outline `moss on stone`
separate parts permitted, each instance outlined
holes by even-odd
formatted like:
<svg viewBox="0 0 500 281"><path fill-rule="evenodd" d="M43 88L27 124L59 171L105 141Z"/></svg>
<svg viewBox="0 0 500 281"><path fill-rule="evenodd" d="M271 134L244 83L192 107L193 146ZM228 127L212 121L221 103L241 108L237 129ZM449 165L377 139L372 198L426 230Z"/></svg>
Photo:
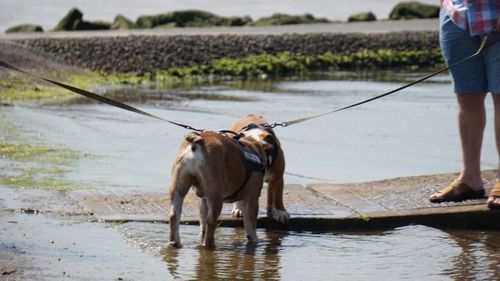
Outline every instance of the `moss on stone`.
<svg viewBox="0 0 500 281"><path fill-rule="evenodd" d="M322 23L326 23L331 22L325 18L316 18L312 15L307 13L302 15L291 15L279 13L276 13L269 17L263 17L250 24L256 26L279 25L301 24Z"/></svg>
<svg viewBox="0 0 500 281"><path fill-rule="evenodd" d="M83 14L80 10L76 8L72 8L58 23L54 29L54 31L68 31L73 30L76 21L82 21L83 15Z"/></svg>
<svg viewBox="0 0 500 281"><path fill-rule="evenodd" d="M439 10L440 10L439 6L426 4L414 1L410 2L402 2L396 5L392 10L389 15L389 19L394 20L414 19L427 18L439 18Z"/></svg>
<svg viewBox="0 0 500 281"><path fill-rule="evenodd" d="M41 26L32 24L22 24L20 25L12 26L5 31L5 33L14 33L33 32L43 32L43 28Z"/></svg>
<svg viewBox="0 0 500 281"><path fill-rule="evenodd" d="M110 28L111 29L131 29L135 27L134 23L129 19L124 16L119 14L119 15L116 16Z"/></svg>
<svg viewBox="0 0 500 281"><path fill-rule="evenodd" d="M377 19L374 13L370 12L362 12L364 13L360 13L352 15L348 18L348 22L351 22L376 21Z"/></svg>

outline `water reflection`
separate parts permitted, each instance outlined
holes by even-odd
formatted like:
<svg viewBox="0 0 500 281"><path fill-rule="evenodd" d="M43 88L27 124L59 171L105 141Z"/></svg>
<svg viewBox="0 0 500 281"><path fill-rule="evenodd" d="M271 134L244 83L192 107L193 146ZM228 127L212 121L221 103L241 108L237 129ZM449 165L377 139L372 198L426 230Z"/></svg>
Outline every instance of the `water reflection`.
<svg viewBox="0 0 500 281"><path fill-rule="evenodd" d="M273 232L263 232L264 236L260 235L261 242L258 244L247 244L245 238L245 232L243 228L236 228L219 234L218 248L214 251L198 245L194 246L190 245L182 249L167 248L161 248L160 253L172 277L179 279L210 280L281 280L280 271L280 252L281 242L285 234ZM186 262L185 257L181 254L184 250L190 252L189 257L195 260L192 270L187 270L182 264Z"/></svg>
<svg viewBox="0 0 500 281"><path fill-rule="evenodd" d="M450 237L461 249L460 253L453 258L452 263L453 265L451 269L442 273L451 277L455 280L500 280L500 232L496 232L490 231L486 232L482 231L449 231Z"/></svg>
<svg viewBox="0 0 500 281"><path fill-rule="evenodd" d="M312 233L308 232L283 232L258 230L259 243L255 245L247 245L244 228L218 228L216 234L217 250L209 250L201 247L196 226L181 226L181 236L184 248L179 249L165 248L167 236L167 226L160 224L131 223L119 226L129 241L145 250L158 255L164 262L170 274L166 279L187 280L370 280L382 278L386 280L500 280L500 232L484 231L442 230L419 225L397 228L389 231Z"/></svg>

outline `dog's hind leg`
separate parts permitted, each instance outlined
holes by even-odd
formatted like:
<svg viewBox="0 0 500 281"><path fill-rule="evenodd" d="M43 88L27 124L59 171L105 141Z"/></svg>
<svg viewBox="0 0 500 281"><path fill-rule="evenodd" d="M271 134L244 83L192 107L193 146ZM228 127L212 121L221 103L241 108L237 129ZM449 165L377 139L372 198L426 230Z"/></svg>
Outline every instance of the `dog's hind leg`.
<svg viewBox="0 0 500 281"><path fill-rule="evenodd" d="M200 201L199 209L200 213L200 220L199 218L200 226L200 238L203 240L205 236L207 223L208 209L207 203L207 199L203 198Z"/></svg>
<svg viewBox="0 0 500 281"><path fill-rule="evenodd" d="M258 197L246 199L242 202L244 207L243 216L244 225L248 240L249 243L257 243L258 239L257 238L256 230L258 211Z"/></svg>
<svg viewBox="0 0 500 281"><path fill-rule="evenodd" d="M217 221L222 209L223 204L222 200L217 199L207 198L206 203L207 201L207 213L206 230L203 245L211 249L215 248L215 242L214 238Z"/></svg>
<svg viewBox="0 0 500 281"><path fill-rule="evenodd" d="M182 246L180 241L179 228L180 219L182 214L182 207L184 198L188 192L192 184L192 179L190 175L182 173L181 169L176 169L173 174L173 178L170 189L170 204L169 221L170 229L169 246L180 247Z"/></svg>

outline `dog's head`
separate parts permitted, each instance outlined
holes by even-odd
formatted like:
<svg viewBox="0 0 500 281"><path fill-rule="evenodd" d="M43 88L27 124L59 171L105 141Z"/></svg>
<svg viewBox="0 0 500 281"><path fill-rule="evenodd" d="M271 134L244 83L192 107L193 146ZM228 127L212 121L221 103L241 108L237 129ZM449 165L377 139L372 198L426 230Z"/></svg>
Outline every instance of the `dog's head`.
<svg viewBox="0 0 500 281"><path fill-rule="evenodd" d="M259 144L262 148L266 158L265 164L267 168L272 165L276 159L280 144L274 133L272 129L263 125L251 124L239 132L240 139L243 138L252 139Z"/></svg>

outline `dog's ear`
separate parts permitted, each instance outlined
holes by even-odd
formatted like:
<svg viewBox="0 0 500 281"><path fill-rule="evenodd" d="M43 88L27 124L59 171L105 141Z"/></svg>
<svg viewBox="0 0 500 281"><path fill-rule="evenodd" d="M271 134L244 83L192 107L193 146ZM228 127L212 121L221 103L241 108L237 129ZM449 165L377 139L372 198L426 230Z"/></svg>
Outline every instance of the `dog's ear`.
<svg viewBox="0 0 500 281"><path fill-rule="evenodd" d="M275 138L272 134L268 134L264 137L263 141L273 146L273 147L275 146L277 142L276 137Z"/></svg>
<svg viewBox="0 0 500 281"><path fill-rule="evenodd" d="M203 140L203 139L198 132L192 132L188 134L187 134L185 138L185 140L191 143L195 143L202 142Z"/></svg>

